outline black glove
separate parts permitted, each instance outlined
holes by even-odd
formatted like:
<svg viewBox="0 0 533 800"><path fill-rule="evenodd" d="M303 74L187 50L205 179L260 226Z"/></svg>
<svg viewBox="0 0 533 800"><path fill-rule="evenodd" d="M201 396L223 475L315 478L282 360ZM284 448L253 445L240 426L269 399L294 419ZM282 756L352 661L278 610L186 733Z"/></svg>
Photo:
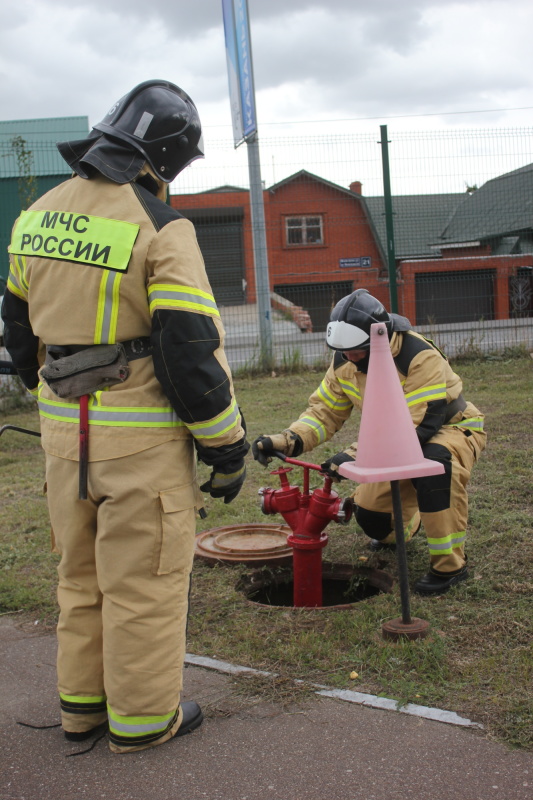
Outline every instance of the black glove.
<svg viewBox="0 0 533 800"><path fill-rule="evenodd" d="M200 491L207 492L214 498L224 498L224 503L228 504L239 494L246 476L246 470L244 459L240 458L214 467L211 473L210 479L200 486Z"/></svg>
<svg viewBox="0 0 533 800"><path fill-rule="evenodd" d="M288 456L297 456L301 454L303 450L303 443L299 435L290 430L286 430L279 434L267 436L263 435L259 436L252 444L252 453L254 460L258 461L261 465L266 467L272 459L274 451L278 451Z"/></svg>
<svg viewBox="0 0 533 800"><path fill-rule="evenodd" d="M328 459L321 464L321 470L336 481L345 480L344 476L340 475L338 471L340 465L348 462L352 462L355 460L352 456L345 452L339 452L329 459Z"/></svg>

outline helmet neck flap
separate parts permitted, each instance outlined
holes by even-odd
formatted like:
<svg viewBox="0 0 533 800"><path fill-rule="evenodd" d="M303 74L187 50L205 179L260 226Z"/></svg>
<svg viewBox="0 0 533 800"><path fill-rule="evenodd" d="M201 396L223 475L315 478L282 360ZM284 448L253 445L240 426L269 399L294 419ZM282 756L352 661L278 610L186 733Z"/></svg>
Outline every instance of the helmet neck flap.
<svg viewBox="0 0 533 800"><path fill-rule="evenodd" d="M191 98L177 86L166 81L152 80L140 84L117 102L100 123L96 124L87 139L58 143L59 152L72 169L81 177L89 178L96 170L116 183L126 183L136 179L147 161L158 180L169 183L192 161L204 156L201 126L197 110Z"/></svg>

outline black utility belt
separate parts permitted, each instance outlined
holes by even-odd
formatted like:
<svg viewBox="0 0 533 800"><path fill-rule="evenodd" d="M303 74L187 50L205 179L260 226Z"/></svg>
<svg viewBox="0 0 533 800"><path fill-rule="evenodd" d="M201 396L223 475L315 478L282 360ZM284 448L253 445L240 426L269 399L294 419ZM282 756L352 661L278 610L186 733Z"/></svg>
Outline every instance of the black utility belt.
<svg viewBox="0 0 533 800"><path fill-rule="evenodd" d="M122 343L95 345L47 345L45 364L39 372L41 378L58 397L65 398L75 398L101 390L125 381L130 375L128 362L149 356L153 353L149 337L139 337Z"/></svg>
<svg viewBox="0 0 533 800"><path fill-rule="evenodd" d="M93 350L97 348L109 347L114 348L118 346L122 347L128 362L151 355L153 350L151 343L150 337L149 336L139 337L122 342L110 345L51 345L47 346L47 362L49 353L53 360L58 358L76 354L86 350Z"/></svg>

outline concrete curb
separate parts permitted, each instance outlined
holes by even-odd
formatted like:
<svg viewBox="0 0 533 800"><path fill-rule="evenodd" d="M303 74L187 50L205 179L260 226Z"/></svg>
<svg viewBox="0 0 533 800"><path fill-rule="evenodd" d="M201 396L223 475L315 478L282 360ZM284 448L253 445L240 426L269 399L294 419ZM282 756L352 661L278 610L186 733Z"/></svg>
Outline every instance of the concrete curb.
<svg viewBox="0 0 533 800"><path fill-rule="evenodd" d="M315 690L317 695L327 697L382 710L388 710L439 722L463 727L483 729L483 725L462 717L453 712L409 703L402 706L399 701L373 695L347 690L334 689L316 684L310 684ZM185 663L227 674L251 674L269 677L275 677L276 673L258 670L210 658L187 653L185 657ZM300 684L305 682L296 679L293 683Z"/></svg>

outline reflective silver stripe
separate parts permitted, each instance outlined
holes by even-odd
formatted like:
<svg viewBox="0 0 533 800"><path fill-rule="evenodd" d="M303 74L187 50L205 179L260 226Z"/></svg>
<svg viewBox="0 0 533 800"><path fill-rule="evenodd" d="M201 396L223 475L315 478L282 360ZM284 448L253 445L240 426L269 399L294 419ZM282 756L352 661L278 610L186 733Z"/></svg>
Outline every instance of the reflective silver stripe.
<svg viewBox="0 0 533 800"><path fill-rule="evenodd" d="M174 427L183 426L172 408L141 408L137 409L120 407L115 408L96 405L92 399L89 404L89 425L108 425L112 427ZM72 403L63 403L56 401L51 401L39 398L38 404L40 414L46 418L64 422L77 423L79 419L79 405Z"/></svg>
<svg viewBox="0 0 533 800"><path fill-rule="evenodd" d="M26 260L24 256L13 255L8 276L7 286L12 292L23 300L27 301L28 297L28 290L29 288L25 276Z"/></svg>
<svg viewBox="0 0 533 800"><path fill-rule="evenodd" d="M156 715L134 716L130 717L117 715L108 704L109 727L111 732L121 732L126 735L134 737L141 734L166 730L176 717L176 712L163 715Z"/></svg>
<svg viewBox="0 0 533 800"><path fill-rule="evenodd" d="M434 553L434 554L445 551L451 552L452 549L459 547L463 544L466 538L466 533L451 535L442 539L432 539L428 538L428 545L430 553Z"/></svg>
<svg viewBox="0 0 533 800"><path fill-rule="evenodd" d="M346 399L338 399L326 388L325 381L322 381L316 392L317 394L328 407L332 409L347 409L353 407L351 402Z"/></svg>
<svg viewBox="0 0 533 800"><path fill-rule="evenodd" d="M361 394L357 387L356 387L351 383L343 380L339 380L339 384L340 383L343 390L346 395L353 395L356 399L361 400Z"/></svg>
<svg viewBox="0 0 533 800"><path fill-rule="evenodd" d="M311 417L302 417L297 421L308 426L314 430L317 436L319 443L323 443L326 439L326 432L324 426L319 422L315 419Z"/></svg>
<svg viewBox="0 0 533 800"><path fill-rule="evenodd" d="M407 402L409 406L422 402L427 402L431 400L444 399L446 398L446 388L445 384L434 385L436 386L425 387L424 389L409 393L405 395Z"/></svg>
<svg viewBox="0 0 533 800"><path fill-rule="evenodd" d="M229 408L221 415L209 422L205 422L186 425L195 438L213 438L221 435L236 425L240 417L240 414L235 399Z"/></svg>
<svg viewBox="0 0 533 800"><path fill-rule="evenodd" d="M150 311L153 312L157 308L181 308L193 311L199 311L219 316L219 312L215 300L213 296L201 290L184 286L162 285L157 284L149 288L148 293L150 304Z"/></svg>
<svg viewBox="0 0 533 800"><path fill-rule="evenodd" d="M456 423L449 424L445 427L459 427L473 430L477 430L482 431L484 428L484 422L483 418L479 417L475 417L473 418L463 419Z"/></svg>
<svg viewBox="0 0 533 800"><path fill-rule="evenodd" d="M122 276L122 273L108 270L104 270L100 283L97 315L95 327L94 343L99 344L103 343L108 344L116 342L116 332L119 304L119 289Z"/></svg>
<svg viewBox="0 0 533 800"><path fill-rule="evenodd" d="M165 730L168 725L168 723L172 717L169 717L166 721L150 723L135 724L135 725L125 723L121 723L114 719L110 722L110 729L113 731L121 732L134 735L144 733L161 731Z"/></svg>

